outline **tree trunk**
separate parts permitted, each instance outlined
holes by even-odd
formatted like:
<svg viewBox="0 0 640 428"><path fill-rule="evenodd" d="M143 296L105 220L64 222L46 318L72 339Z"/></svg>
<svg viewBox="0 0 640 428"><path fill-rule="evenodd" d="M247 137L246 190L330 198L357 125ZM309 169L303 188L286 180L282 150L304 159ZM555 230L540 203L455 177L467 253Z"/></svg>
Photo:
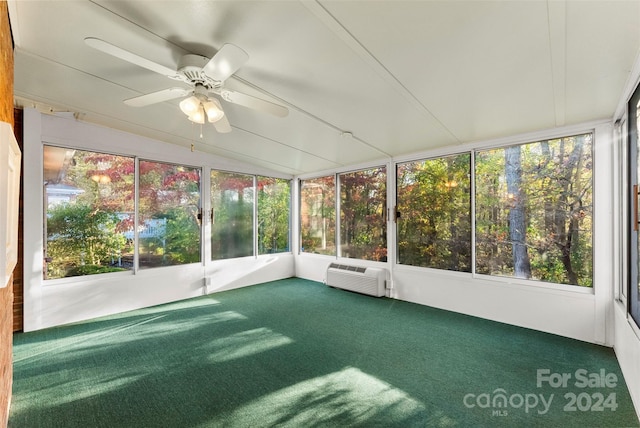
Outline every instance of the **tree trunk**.
<svg viewBox="0 0 640 428"><path fill-rule="evenodd" d="M565 164L565 173L562 180L563 188L556 208L555 223L555 228L558 234L557 243L561 251L561 260L565 269L569 283L578 285L577 276L573 268L571 257L573 246L573 240L578 236L579 225L574 208L577 201L569 200L572 195L573 186L578 184L580 180L582 167L581 163L584 141L584 137L577 137L574 147Z"/></svg>
<svg viewBox="0 0 640 428"><path fill-rule="evenodd" d="M509 233L512 246L512 254L514 269L514 276L521 278L531 278L531 269L530 262L526 245L526 225L524 207L524 196L521 190L522 179L521 154L521 146L508 147L505 151L505 171L508 196L511 202L509 214Z"/></svg>
<svg viewBox="0 0 640 428"><path fill-rule="evenodd" d="M539 171L540 177L539 179L543 181L544 185L544 219L545 231L550 231L553 229L554 211L554 205L552 196L548 188L550 179L545 174L552 157L548 141L542 141L540 144L544 162L540 167Z"/></svg>

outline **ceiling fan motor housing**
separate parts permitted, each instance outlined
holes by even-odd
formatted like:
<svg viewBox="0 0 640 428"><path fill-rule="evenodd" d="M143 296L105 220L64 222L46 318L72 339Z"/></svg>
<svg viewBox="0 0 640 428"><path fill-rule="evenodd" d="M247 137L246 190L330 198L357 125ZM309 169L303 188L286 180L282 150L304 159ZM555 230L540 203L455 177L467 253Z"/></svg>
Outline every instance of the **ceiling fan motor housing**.
<svg viewBox="0 0 640 428"><path fill-rule="evenodd" d="M194 85L202 85L210 89L221 86L221 82L215 81L204 72L203 68L210 60L209 58L195 54L188 54L181 57L178 63L178 74L184 77L185 82Z"/></svg>
<svg viewBox="0 0 640 428"><path fill-rule="evenodd" d="M209 90L206 85L200 84L201 83L196 83L194 87L193 95L197 98L202 102L203 102L207 101L209 97L208 96Z"/></svg>

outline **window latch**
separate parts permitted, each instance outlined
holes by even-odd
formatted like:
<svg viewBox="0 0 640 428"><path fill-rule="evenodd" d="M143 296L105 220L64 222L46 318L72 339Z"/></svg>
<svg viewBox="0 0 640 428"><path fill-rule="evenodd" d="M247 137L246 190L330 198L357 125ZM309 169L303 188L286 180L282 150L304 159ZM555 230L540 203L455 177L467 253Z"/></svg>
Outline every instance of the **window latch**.
<svg viewBox="0 0 640 428"><path fill-rule="evenodd" d="M394 216L393 218L394 222L397 222L401 217L401 213L402 212L398 211L397 206L395 206L393 212Z"/></svg>

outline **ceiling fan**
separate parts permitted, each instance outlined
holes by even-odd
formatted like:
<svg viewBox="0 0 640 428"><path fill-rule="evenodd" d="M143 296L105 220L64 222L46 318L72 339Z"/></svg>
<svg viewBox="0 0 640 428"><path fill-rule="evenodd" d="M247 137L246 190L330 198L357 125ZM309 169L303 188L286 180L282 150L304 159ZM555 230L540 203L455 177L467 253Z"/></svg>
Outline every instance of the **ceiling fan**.
<svg viewBox="0 0 640 428"><path fill-rule="evenodd" d="M247 94L224 88L224 82L240 68L249 58L247 52L232 44L226 44L211 58L195 54L187 54L181 57L176 71L97 38L89 37L84 39L85 43L91 47L123 60L189 85L192 88L174 87L125 100L125 104L135 107L141 107L178 98L185 97L180 103L180 108L192 122L203 124L205 120L212 123L218 132L226 133L231 131L231 126L216 95L228 102L280 117L288 116L288 108Z"/></svg>

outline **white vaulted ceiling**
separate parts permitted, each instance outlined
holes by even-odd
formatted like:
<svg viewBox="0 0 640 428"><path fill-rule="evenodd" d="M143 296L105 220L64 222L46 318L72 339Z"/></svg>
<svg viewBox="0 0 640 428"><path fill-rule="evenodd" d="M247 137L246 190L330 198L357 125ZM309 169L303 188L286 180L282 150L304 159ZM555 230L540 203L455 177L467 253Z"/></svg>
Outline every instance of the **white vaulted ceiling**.
<svg viewBox="0 0 640 428"><path fill-rule="evenodd" d="M100 124L196 149L290 174L303 174L448 146L612 117L640 49L640 2L634 1L211 1L8 1L15 46L15 92L17 104L45 106L46 110L74 112L79 119ZM219 135L211 125L203 125L203 133L180 112L177 100L140 108L125 106L122 100L181 84L91 48L84 43L85 37L97 37L175 70L178 57L189 52L211 57L225 43L233 43L249 53L249 61L226 83L227 87L286 105L291 113L283 119L227 103L223 105L234 131ZM342 135L343 131L353 133L353 139Z"/></svg>

